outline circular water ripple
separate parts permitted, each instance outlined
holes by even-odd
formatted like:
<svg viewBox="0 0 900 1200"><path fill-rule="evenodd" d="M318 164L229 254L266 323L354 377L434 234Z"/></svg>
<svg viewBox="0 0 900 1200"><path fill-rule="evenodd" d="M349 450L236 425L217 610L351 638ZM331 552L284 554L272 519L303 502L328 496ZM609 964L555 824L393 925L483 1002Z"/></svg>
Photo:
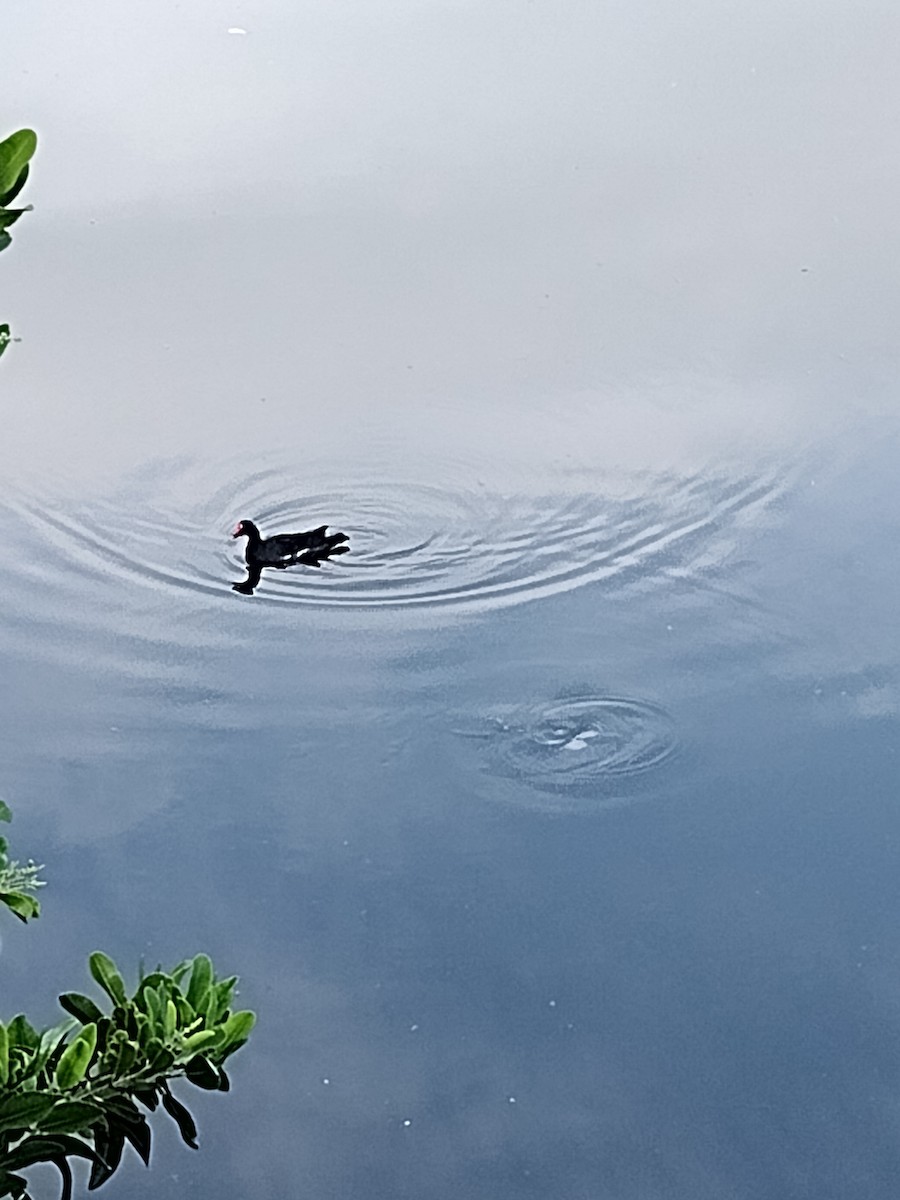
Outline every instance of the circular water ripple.
<svg viewBox="0 0 900 1200"><path fill-rule="evenodd" d="M350 552L315 569L299 565L283 571L265 571L252 602L350 608L461 608L480 612L560 593L593 582L645 578L665 569L709 569L731 551L734 526L771 505L785 490L778 478L645 478L615 490L539 495L499 494L484 487L448 487L439 482L395 482L358 478L339 489L296 489L284 471L270 468L214 489L190 463L144 472L120 490L88 505L41 504L18 496L14 508L33 530L27 560L33 564L62 563L84 582L110 576L139 581L156 588L187 589L221 595L242 578L242 544L229 539L238 518L254 519L265 535L311 528L324 523L349 535Z"/></svg>
<svg viewBox="0 0 900 1200"><path fill-rule="evenodd" d="M601 494L498 495L484 488L451 490L438 484L404 483L389 485L367 480L340 492L318 492L271 501L276 480L256 478L250 496L230 499L229 517L252 516L266 534L311 527L326 522L350 535L350 553L316 571L303 568L265 573L256 598L274 602L339 607L455 607L481 611L557 594L595 581L634 578L657 566L683 564L694 556L716 559L715 541L734 521L770 504L781 492L776 480L644 479L644 492L630 496ZM235 559L224 542L221 548L222 565Z"/></svg>
<svg viewBox="0 0 900 1200"><path fill-rule="evenodd" d="M576 803L587 800L600 807L629 801L642 789L638 778L669 761L679 749L673 722L664 709L645 701L600 695L582 695L559 699L538 707L456 724L454 734L478 742L481 771ZM529 804L520 786L516 792L503 791L500 797L518 804Z"/></svg>

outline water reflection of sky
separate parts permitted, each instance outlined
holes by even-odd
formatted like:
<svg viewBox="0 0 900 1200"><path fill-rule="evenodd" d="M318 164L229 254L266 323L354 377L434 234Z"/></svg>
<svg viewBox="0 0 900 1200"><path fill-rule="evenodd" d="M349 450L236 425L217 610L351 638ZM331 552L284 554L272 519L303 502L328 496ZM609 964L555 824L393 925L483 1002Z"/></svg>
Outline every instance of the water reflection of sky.
<svg viewBox="0 0 900 1200"><path fill-rule="evenodd" d="M246 1L60 11L35 2L4 30L8 123L36 126L41 146L12 249L3 255L3 312L22 339L2 359L4 796L15 809L15 846L47 863L43 919L31 930L3 928L3 1008L51 1021L55 993L83 985L85 956L100 945L126 964L208 950L260 1013L259 1034L235 1064L233 1093L199 1100L200 1155L161 1135L151 1173L130 1162L112 1188L128 1196L535 1197L893 1196L897 1167L898 835L895 798L898 691L894 392L898 295L891 253L898 163L885 115L897 105L896 16L882 5L719 6L412 3L265 5ZM352 553L316 573L283 572L246 598L229 590L242 565L228 531L243 516L271 532L327 522L350 532Z"/></svg>

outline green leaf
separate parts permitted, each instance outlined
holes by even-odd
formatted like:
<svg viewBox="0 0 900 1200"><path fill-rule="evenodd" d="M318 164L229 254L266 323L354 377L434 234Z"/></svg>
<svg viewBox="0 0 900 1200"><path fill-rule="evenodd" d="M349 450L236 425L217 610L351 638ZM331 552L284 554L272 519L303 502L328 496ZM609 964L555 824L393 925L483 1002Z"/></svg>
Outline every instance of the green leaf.
<svg viewBox="0 0 900 1200"><path fill-rule="evenodd" d="M135 1099L150 1111L154 1111L158 1104L158 1100L155 1086L144 1088L134 1088L132 1093Z"/></svg>
<svg viewBox="0 0 900 1200"><path fill-rule="evenodd" d="M114 1126L97 1134L95 1141L96 1158L92 1169L88 1186L89 1190L95 1190L110 1178L118 1166L120 1161L125 1142L125 1133L119 1126Z"/></svg>
<svg viewBox="0 0 900 1200"><path fill-rule="evenodd" d="M177 1024L177 1009L175 1004L171 999L167 999L164 1017L164 1032L167 1040L171 1039L174 1035Z"/></svg>
<svg viewBox="0 0 900 1200"><path fill-rule="evenodd" d="M207 996L214 979L212 963L208 956L199 953L194 959L192 972L186 995L187 1000L196 1012L200 1013L204 1009Z"/></svg>
<svg viewBox="0 0 900 1200"><path fill-rule="evenodd" d="M22 189L29 176L30 164L26 164L20 173L16 182L10 190L0 196L0 204L5 206L11 203L16 197Z"/></svg>
<svg viewBox="0 0 900 1200"><path fill-rule="evenodd" d="M8 823L12 818L12 812L8 805L2 800L0 800L0 821Z"/></svg>
<svg viewBox="0 0 900 1200"><path fill-rule="evenodd" d="M62 1090L69 1090L82 1081L88 1069L96 1047L97 1037L97 1028L94 1023L85 1026L64 1052L57 1066L55 1076L56 1085Z"/></svg>
<svg viewBox="0 0 900 1200"><path fill-rule="evenodd" d="M185 1077L196 1086L204 1090L219 1090L220 1083L217 1069L205 1058L197 1054L187 1064L185 1068Z"/></svg>
<svg viewBox="0 0 900 1200"><path fill-rule="evenodd" d="M167 1091L162 1094L162 1105L166 1112L175 1120L182 1138L189 1147L197 1149L197 1128L192 1116L186 1107Z"/></svg>
<svg viewBox="0 0 900 1200"><path fill-rule="evenodd" d="M94 979L116 1004L124 1006L126 1002L124 983L113 961L106 955L100 951L92 953L89 960L90 970Z"/></svg>
<svg viewBox="0 0 900 1200"><path fill-rule="evenodd" d="M215 1012L210 1022L216 1024L225 1016L232 1002L235 986L238 980L236 975L215 984Z"/></svg>
<svg viewBox="0 0 900 1200"><path fill-rule="evenodd" d="M66 1134L82 1132L86 1133L103 1119L104 1111L100 1105L81 1100L63 1100L57 1102L54 1106L40 1121L40 1133L53 1134L62 1133Z"/></svg>
<svg viewBox="0 0 900 1200"><path fill-rule="evenodd" d="M40 1121L44 1114L50 1110L56 1101L56 1096L44 1093L29 1092L12 1095L0 1104L0 1131L15 1129L27 1129Z"/></svg>
<svg viewBox="0 0 900 1200"><path fill-rule="evenodd" d="M176 985L180 985L181 981L192 966L192 959L186 959L174 967L170 974L171 979Z"/></svg>
<svg viewBox="0 0 900 1200"><path fill-rule="evenodd" d="M219 1048L223 1055L230 1055L246 1042L256 1022L256 1016L254 1012L247 1010L233 1014L225 1023L220 1032Z"/></svg>
<svg viewBox="0 0 900 1200"><path fill-rule="evenodd" d="M74 1022L70 1018L41 1033L39 1043L21 1076L22 1079L37 1077L53 1059L63 1052L67 1035L72 1031Z"/></svg>
<svg viewBox="0 0 900 1200"><path fill-rule="evenodd" d="M219 1033L215 1030L203 1029L185 1038L183 1044L182 1053L196 1054L199 1051L213 1045L219 1040Z"/></svg>
<svg viewBox="0 0 900 1200"><path fill-rule="evenodd" d="M23 1177L14 1175L0 1169L0 1197L12 1196L14 1200L28 1200L26 1192L27 1186L27 1182Z"/></svg>
<svg viewBox="0 0 900 1200"><path fill-rule="evenodd" d="M11 244L11 235L4 230L0 230L0 252Z"/></svg>
<svg viewBox="0 0 900 1200"><path fill-rule="evenodd" d="M79 993L71 992L59 995L58 999L61 1007L72 1015L84 1025L98 1022L103 1019L103 1013L91 998Z"/></svg>
<svg viewBox="0 0 900 1200"><path fill-rule="evenodd" d="M9 1080L9 1036L5 1025L0 1020L0 1085L5 1087Z"/></svg>
<svg viewBox="0 0 900 1200"><path fill-rule="evenodd" d="M145 1165L149 1165L151 1145L151 1131L146 1119L141 1116L138 1122L123 1125L122 1130L126 1138L134 1148Z"/></svg>
<svg viewBox="0 0 900 1200"><path fill-rule="evenodd" d="M0 903L4 904L23 922L40 915L40 905L34 898L23 893L14 891L0 892ZM0 337L2 337L2 327L0 327ZM6 347L4 343L0 352Z"/></svg>
<svg viewBox="0 0 900 1200"><path fill-rule="evenodd" d="M0 197L5 201L8 194L19 185L20 177L37 149L37 137L33 130L27 128L16 131L0 143Z"/></svg>
<svg viewBox="0 0 900 1200"><path fill-rule="evenodd" d="M135 997L135 1003L140 1006L147 1018L150 1031L154 1033L162 1028L164 1019L163 1004L160 995L160 991L145 980Z"/></svg>
<svg viewBox="0 0 900 1200"><path fill-rule="evenodd" d="M2 355L11 340L11 333L8 323L0 324L0 355ZM2 240L3 234L0 232L0 249L5 248ZM8 235L5 235L7 239L7 244L10 239Z"/></svg>
<svg viewBox="0 0 900 1200"><path fill-rule="evenodd" d="M9 1042L11 1046L20 1046L30 1049L35 1049L39 1046L41 1038L37 1031L31 1025L23 1014L18 1014L8 1025Z"/></svg>
<svg viewBox="0 0 900 1200"><path fill-rule="evenodd" d="M172 1051L163 1044L161 1040L155 1038L150 1040L145 1052L146 1062L146 1070L158 1075L166 1074L175 1062L175 1056Z"/></svg>
<svg viewBox="0 0 900 1200"><path fill-rule="evenodd" d="M104 1101L104 1106L109 1114L119 1125L136 1125L145 1121L145 1117L137 1108L133 1100L128 1095L120 1094L111 1096Z"/></svg>
<svg viewBox="0 0 900 1200"><path fill-rule="evenodd" d="M17 1169L34 1165L40 1162L50 1162L61 1156L78 1156L95 1163L98 1157L91 1148L78 1138L60 1134L51 1138L38 1135L30 1137L6 1154L3 1164L3 1169Z"/></svg>
<svg viewBox="0 0 900 1200"><path fill-rule="evenodd" d="M114 1076L119 1079L129 1074L141 1054L140 1048L136 1043L125 1038L120 1044L114 1071Z"/></svg>

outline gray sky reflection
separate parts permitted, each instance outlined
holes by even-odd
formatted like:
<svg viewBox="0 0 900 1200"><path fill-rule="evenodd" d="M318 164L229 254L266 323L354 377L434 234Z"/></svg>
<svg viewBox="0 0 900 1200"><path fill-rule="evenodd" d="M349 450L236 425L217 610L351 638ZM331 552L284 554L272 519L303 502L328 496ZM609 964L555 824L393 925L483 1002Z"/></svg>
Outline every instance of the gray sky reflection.
<svg viewBox="0 0 900 1200"><path fill-rule="evenodd" d="M47 454L69 471L128 466L140 455L200 448L215 454L245 443L253 426L296 438L310 426L340 426L343 440L391 425L425 456L461 421L502 439L509 456L524 452L511 428L530 407L566 414L590 447L638 437L648 465L676 467L679 454L780 448L807 435L810 415L827 424L852 406L881 409L892 368L897 285L889 254L899 154L884 138L883 116L900 97L890 46L897 19L884 5L766 6L751 13L720 5L468 4L390 5L94 5L87 16L37 3L7 31L8 55L20 65L5 112L40 129L42 144L28 198L38 206L3 263L9 302L23 341L6 360L4 387L18 410L3 456L15 465L38 435ZM532 431L529 460L546 451L545 429Z"/></svg>
<svg viewBox="0 0 900 1200"><path fill-rule="evenodd" d="M864 1177L872 1198L894 1197L897 1170L895 1041L898 946L895 727L898 712L895 478L898 281L895 260L900 13L888 3L595 0L232 0L67 6L32 0L4 24L4 128L33 124L42 141L24 200L35 204L2 257L3 318L20 337L0 366L8 620L0 627L9 745L0 791L14 805L16 842L48 864L45 918L30 938L53 969L38 979L23 936L5 940L4 1001L30 1007L37 989L76 987L89 950L169 961L201 947L245 979L244 999L265 1015L230 1098L202 1109L203 1153L195 1159L164 1139L152 1172L129 1171L122 1195L214 1194L342 1196L349 1200L611 1196L640 1200L794 1195L843 1200ZM500 538L529 562L535 506L550 530L537 548L568 551L573 528L626 563L621 572L494 610L287 603L240 604L232 524L264 513L266 533L315 513L350 530L358 575L390 585L414 566L427 598L470 587L475 545L492 567ZM578 688L664 710L680 750L629 807L576 811L507 792L449 729L450 717L543 708Z"/></svg>

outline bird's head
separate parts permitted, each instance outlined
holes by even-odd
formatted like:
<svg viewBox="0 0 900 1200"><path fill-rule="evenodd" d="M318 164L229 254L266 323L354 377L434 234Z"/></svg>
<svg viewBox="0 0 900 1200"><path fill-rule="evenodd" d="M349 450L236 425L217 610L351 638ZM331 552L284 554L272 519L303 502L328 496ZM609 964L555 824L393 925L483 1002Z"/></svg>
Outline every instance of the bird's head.
<svg viewBox="0 0 900 1200"><path fill-rule="evenodd" d="M245 535L249 538L259 537L259 531L255 524L251 521L244 519L238 522L232 532L232 538L238 538Z"/></svg>

